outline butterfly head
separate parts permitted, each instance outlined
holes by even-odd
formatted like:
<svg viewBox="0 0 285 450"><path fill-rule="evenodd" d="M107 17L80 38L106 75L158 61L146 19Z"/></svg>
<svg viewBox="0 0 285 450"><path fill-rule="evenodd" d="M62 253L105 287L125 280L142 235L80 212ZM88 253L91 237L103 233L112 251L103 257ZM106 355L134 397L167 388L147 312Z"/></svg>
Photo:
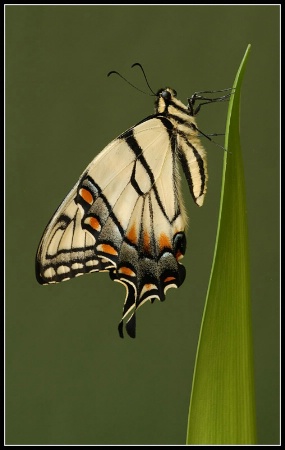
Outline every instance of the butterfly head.
<svg viewBox="0 0 285 450"><path fill-rule="evenodd" d="M165 107L169 106L173 100L177 96L177 92L173 89L168 87L167 88L163 88L159 90L156 94L156 108L157 112L161 112L165 110Z"/></svg>
<svg viewBox="0 0 285 450"><path fill-rule="evenodd" d="M177 92L173 89L169 87L165 88L163 88L158 91L157 94L156 94L159 99L160 97L166 101L166 102L171 100L171 98L176 97L177 97Z"/></svg>
<svg viewBox="0 0 285 450"><path fill-rule="evenodd" d="M178 107L178 110L182 111L188 115L189 113L188 109L182 102L177 99L177 92L173 89L169 87L161 89L157 92L156 96L155 109L157 114L164 114L164 115L176 113Z"/></svg>

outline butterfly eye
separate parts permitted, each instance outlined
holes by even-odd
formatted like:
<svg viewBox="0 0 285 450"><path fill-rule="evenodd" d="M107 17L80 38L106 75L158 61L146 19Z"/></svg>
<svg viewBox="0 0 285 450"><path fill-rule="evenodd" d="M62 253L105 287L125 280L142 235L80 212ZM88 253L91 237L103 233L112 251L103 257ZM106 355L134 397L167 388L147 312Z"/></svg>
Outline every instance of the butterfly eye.
<svg viewBox="0 0 285 450"><path fill-rule="evenodd" d="M171 93L169 91L165 90L163 91L162 91L160 95L161 95L161 96L164 100L169 101L171 98Z"/></svg>

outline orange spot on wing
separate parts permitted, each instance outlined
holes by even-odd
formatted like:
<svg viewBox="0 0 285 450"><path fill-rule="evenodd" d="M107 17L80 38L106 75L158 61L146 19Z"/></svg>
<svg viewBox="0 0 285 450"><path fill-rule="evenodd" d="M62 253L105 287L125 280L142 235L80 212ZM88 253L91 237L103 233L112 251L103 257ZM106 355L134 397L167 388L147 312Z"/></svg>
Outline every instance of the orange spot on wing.
<svg viewBox="0 0 285 450"><path fill-rule="evenodd" d="M92 194L87 189L81 188L79 192L80 196L89 204L91 205L92 204L94 200Z"/></svg>
<svg viewBox="0 0 285 450"><path fill-rule="evenodd" d="M178 250L175 255L175 257L177 261L183 257L184 255Z"/></svg>
<svg viewBox="0 0 285 450"><path fill-rule="evenodd" d="M99 223L98 219L97 219L94 217L90 217L89 219L89 223L91 227L97 231L100 231L101 227L100 223Z"/></svg>
<svg viewBox="0 0 285 450"><path fill-rule="evenodd" d="M143 236L143 243L144 251L149 252L150 252L150 237L148 232L146 231L144 231Z"/></svg>
<svg viewBox="0 0 285 450"><path fill-rule="evenodd" d="M138 243L137 242L137 234L135 225L133 224L128 233L126 237L127 237L128 240L134 244Z"/></svg>
<svg viewBox="0 0 285 450"><path fill-rule="evenodd" d="M121 273L128 276L134 276L136 275L135 272L133 272L130 268L126 267L122 267L119 269L119 273Z"/></svg>
<svg viewBox="0 0 285 450"><path fill-rule="evenodd" d="M100 247L101 251L103 251L104 253L113 254L111 255L116 255L118 254L114 247L110 246L112 245L106 244L102 244Z"/></svg>
<svg viewBox="0 0 285 450"><path fill-rule="evenodd" d="M170 276L164 279L165 284L166 283L170 281L176 280L175 279L175 277L171 276Z"/></svg>
<svg viewBox="0 0 285 450"><path fill-rule="evenodd" d="M169 239L167 235L163 233L161 233L159 239L159 246L161 250L164 248L171 248L171 244Z"/></svg>

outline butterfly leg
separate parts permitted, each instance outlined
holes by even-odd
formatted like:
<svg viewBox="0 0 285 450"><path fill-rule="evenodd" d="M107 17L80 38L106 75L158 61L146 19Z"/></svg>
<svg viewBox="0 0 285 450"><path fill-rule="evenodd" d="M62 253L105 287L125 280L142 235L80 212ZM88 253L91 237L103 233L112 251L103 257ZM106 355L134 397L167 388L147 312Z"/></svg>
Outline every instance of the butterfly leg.
<svg viewBox="0 0 285 450"><path fill-rule="evenodd" d="M188 107L191 114L193 116L197 115L202 105L218 102L228 101L233 92L224 95L219 97L213 98L203 95L206 94L213 94L219 92L233 91L232 87L227 89L214 91L204 91L196 92L189 98L188 99ZM203 102L198 105L195 109L195 103L198 101L202 101Z"/></svg>

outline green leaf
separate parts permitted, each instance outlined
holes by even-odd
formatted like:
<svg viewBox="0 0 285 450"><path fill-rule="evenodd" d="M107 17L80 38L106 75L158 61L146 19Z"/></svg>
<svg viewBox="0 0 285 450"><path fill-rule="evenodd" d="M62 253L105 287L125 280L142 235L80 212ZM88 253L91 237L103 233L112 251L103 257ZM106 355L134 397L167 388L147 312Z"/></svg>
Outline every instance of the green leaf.
<svg viewBox="0 0 285 450"><path fill-rule="evenodd" d="M187 436L187 444L252 444L256 443L254 379L251 320L250 287L246 205L244 174L239 132L241 83L250 49L249 45L236 76L234 84L235 92L229 103L225 144L228 150L224 155L223 173L219 219L213 263L202 322L196 359L190 403Z"/></svg>

